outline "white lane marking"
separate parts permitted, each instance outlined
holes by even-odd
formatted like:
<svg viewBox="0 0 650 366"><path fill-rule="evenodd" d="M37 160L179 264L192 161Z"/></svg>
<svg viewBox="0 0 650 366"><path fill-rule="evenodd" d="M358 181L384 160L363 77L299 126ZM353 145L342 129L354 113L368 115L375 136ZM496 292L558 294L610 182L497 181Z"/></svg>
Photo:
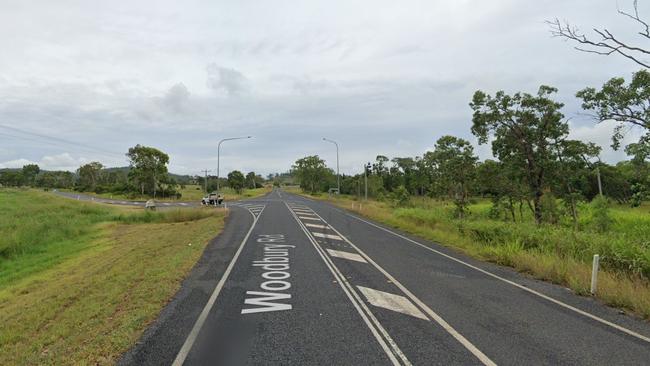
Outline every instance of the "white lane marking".
<svg viewBox="0 0 650 366"><path fill-rule="evenodd" d="M364 263L367 263L365 259L359 255L355 253L351 253L349 252L326 249L330 256L335 257L351 260Z"/></svg>
<svg viewBox="0 0 650 366"><path fill-rule="evenodd" d="M185 203L181 203L183 202L179 203L181 206L186 206L189 204Z"/></svg>
<svg viewBox="0 0 650 366"><path fill-rule="evenodd" d="M320 221L320 219L318 218L313 217L299 216L300 219L307 220L313 220Z"/></svg>
<svg viewBox="0 0 650 366"><path fill-rule="evenodd" d="M414 305L405 297L361 286L356 287L361 291L371 305L406 314L429 321L429 319Z"/></svg>
<svg viewBox="0 0 650 366"><path fill-rule="evenodd" d="M193 327L171 366L182 366L194 343L198 334L224 285L246 243L258 221L257 217L253 216L253 222L247 233L233 257L210 297L196 321Z"/></svg>
<svg viewBox="0 0 650 366"><path fill-rule="evenodd" d="M520 289L540 297L553 303L582 315L596 321L611 327L629 335L650 343L650 337L638 333L619 325L582 310L534 290L480 268L437 250L395 232L350 214L343 213L358 220L380 229L426 249L456 262L478 271L486 275L516 287Z"/></svg>
<svg viewBox="0 0 650 366"><path fill-rule="evenodd" d="M324 229L328 229L330 228L326 225L315 224L309 223L305 223L304 222L305 226L315 228Z"/></svg>
<svg viewBox="0 0 650 366"><path fill-rule="evenodd" d="M325 234L317 232L311 232L311 233L313 236L323 238L337 240L344 240L339 236L337 235Z"/></svg>
<svg viewBox="0 0 650 366"><path fill-rule="evenodd" d="M295 212L300 215L314 215L313 211L301 210L295 210L294 208L294 212Z"/></svg>
<svg viewBox="0 0 650 366"><path fill-rule="evenodd" d="M442 318L412 293L396 279L390 274L375 262L364 252L343 235L335 228L330 225L321 217L322 221L329 225L331 229L342 237L345 242L346 242L379 271L394 284L413 302L427 313L427 315L437 323L451 335L486 366L497 366L494 362Z"/></svg>
<svg viewBox="0 0 650 366"><path fill-rule="evenodd" d="M352 286L335 266L329 257L327 257L318 244L294 212L290 211L292 215L330 271L333 275L344 292L370 330L373 335L391 361L392 365L401 365L397 359L396 354L406 366L411 366L410 362L387 332L379 322Z"/></svg>
<svg viewBox="0 0 650 366"><path fill-rule="evenodd" d="M170 203L162 203L162 205L166 206L170 206Z"/></svg>

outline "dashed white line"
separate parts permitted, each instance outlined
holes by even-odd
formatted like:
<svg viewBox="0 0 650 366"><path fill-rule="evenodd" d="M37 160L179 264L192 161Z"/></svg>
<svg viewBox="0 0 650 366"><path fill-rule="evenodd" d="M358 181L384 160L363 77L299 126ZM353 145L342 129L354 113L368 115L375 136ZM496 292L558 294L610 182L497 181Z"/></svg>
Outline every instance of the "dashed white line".
<svg viewBox="0 0 650 366"><path fill-rule="evenodd" d="M364 263L368 263L367 262L364 258L359 255L355 253L351 253L349 252L326 249L330 256L335 257L351 260Z"/></svg>
<svg viewBox="0 0 650 366"><path fill-rule="evenodd" d="M412 303L405 297L361 286L356 287L361 291L368 301L372 305L405 314L429 321L429 319Z"/></svg>
<svg viewBox="0 0 650 366"><path fill-rule="evenodd" d="M311 232L311 233L313 236L323 238L337 240L344 240L339 236L337 235L325 234L317 232Z"/></svg>
<svg viewBox="0 0 650 366"><path fill-rule="evenodd" d="M316 224L308 223L304 223L305 226L314 228L325 229L329 229L329 226L325 225Z"/></svg>

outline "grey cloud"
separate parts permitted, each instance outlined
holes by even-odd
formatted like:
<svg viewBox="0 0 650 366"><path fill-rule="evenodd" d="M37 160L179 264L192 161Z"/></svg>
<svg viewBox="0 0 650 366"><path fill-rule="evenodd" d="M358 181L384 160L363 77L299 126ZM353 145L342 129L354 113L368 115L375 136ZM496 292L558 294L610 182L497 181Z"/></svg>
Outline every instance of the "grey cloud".
<svg viewBox="0 0 650 366"><path fill-rule="evenodd" d="M181 113L185 112L190 97L190 93L186 86L182 83L178 83L173 86L167 91L166 95L162 98L161 102L164 107L176 113Z"/></svg>
<svg viewBox="0 0 650 366"><path fill-rule="evenodd" d="M250 89L250 81L240 72L231 68L222 67L214 63L210 63L206 68L207 74L207 85L209 88L218 92L224 92L230 96L237 96L248 93Z"/></svg>

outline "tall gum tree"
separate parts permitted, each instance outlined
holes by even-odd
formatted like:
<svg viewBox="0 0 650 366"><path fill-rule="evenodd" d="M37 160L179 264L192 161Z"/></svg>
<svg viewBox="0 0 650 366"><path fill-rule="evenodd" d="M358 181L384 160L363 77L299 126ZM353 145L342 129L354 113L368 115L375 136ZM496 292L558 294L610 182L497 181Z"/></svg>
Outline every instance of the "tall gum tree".
<svg viewBox="0 0 650 366"><path fill-rule="evenodd" d="M551 100L551 95L557 92L557 88L541 85L536 95L518 92L512 95L507 94L503 91L498 91L493 97L481 91L476 91L470 104L473 111L472 125L472 133L477 136L480 144L486 144L489 138L493 136L492 149L493 153L500 161L508 161L515 168L521 170L526 179L533 201L535 221L539 224L542 220L542 210L541 199L548 184L547 179L552 165L555 158L554 154L556 141L564 140L568 134L569 129L563 115L560 111L564 104Z"/></svg>

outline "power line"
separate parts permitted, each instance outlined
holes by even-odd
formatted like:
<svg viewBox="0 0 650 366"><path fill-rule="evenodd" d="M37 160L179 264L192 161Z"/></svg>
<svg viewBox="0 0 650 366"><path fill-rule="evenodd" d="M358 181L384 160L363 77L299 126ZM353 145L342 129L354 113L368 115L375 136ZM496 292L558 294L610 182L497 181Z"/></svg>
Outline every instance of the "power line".
<svg viewBox="0 0 650 366"><path fill-rule="evenodd" d="M37 137L43 139L54 141L61 144L65 144L74 146L78 148L80 147L84 149L111 155L117 156L124 157L124 155L116 152L104 149L65 139L49 136L8 126L0 124L0 128L20 133ZM30 139L20 136L13 136L11 137L17 138ZM8 135L4 134L7 136L11 136L12 135ZM38 142L44 142L42 141L35 141Z"/></svg>

